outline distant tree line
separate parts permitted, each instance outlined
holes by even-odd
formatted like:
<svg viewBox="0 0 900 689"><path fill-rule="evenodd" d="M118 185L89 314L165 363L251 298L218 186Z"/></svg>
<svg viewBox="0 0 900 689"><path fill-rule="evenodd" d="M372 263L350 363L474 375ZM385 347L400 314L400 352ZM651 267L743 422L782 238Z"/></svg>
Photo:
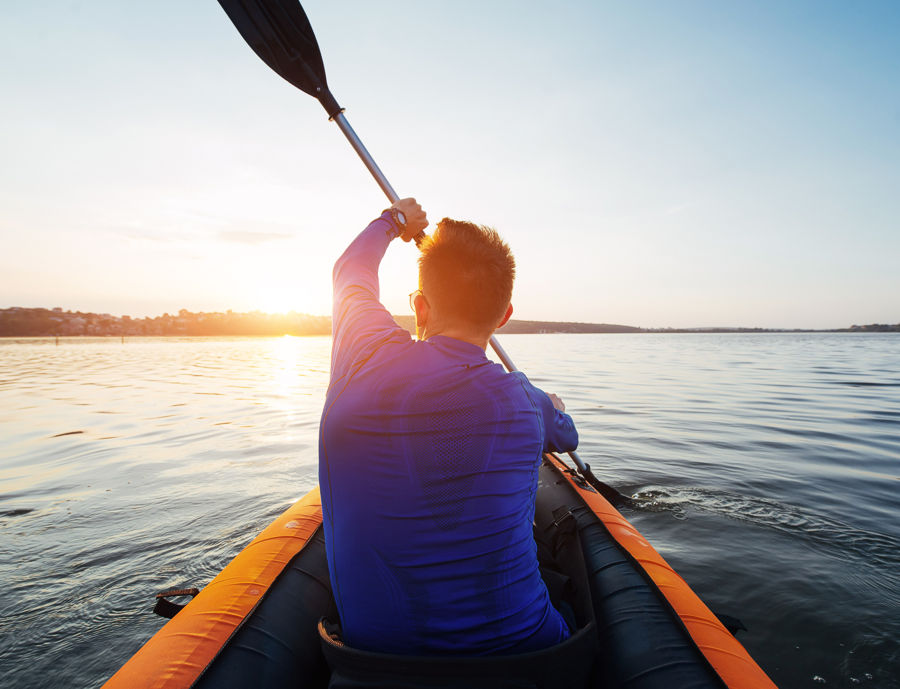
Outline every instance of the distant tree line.
<svg viewBox="0 0 900 689"><path fill-rule="evenodd" d="M861 326L857 325L852 325L848 330L852 332L900 332L900 324L870 324Z"/></svg>
<svg viewBox="0 0 900 689"><path fill-rule="evenodd" d="M260 312L241 313L232 311L207 313L195 313L182 309L175 315L165 314L155 317L136 318L106 314L64 311L60 308L14 308L0 309L0 336L151 336L155 335L176 336L232 336L326 335L331 333L331 317L315 316L293 312L285 314L268 314Z"/></svg>
<svg viewBox="0 0 900 689"><path fill-rule="evenodd" d="M64 310L58 307L53 309L14 307L0 310L0 336L14 337L55 336L236 336L325 335L331 334L331 318L292 312L285 314L269 314L256 311L247 313L232 312L194 313L182 308L176 316L166 313L161 316L140 318ZM642 332L639 328L615 325L567 322L526 321L512 320L501 329L501 333L613 333ZM394 316L399 325L414 333L415 325L413 316Z"/></svg>
<svg viewBox="0 0 900 689"><path fill-rule="evenodd" d="M299 313L271 314L260 312L191 312L182 308L178 314L139 318L73 311L65 311L61 308L33 308L13 307L0 310L0 337L111 336L267 336L294 335L330 335L332 318ZM758 328L647 329L621 325L586 323L512 320L498 331L503 334L522 333L726 333L793 332L789 330L774 331ZM857 325L831 332L900 332L900 323ZM413 316L395 316L397 323L411 332L416 330Z"/></svg>

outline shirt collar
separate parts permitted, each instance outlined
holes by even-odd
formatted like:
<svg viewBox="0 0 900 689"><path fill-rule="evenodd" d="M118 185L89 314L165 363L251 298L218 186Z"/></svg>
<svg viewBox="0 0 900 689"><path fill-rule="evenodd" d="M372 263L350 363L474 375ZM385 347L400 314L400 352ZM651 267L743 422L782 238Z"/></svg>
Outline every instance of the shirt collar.
<svg viewBox="0 0 900 689"><path fill-rule="evenodd" d="M485 350L474 344L448 336L442 335L429 336L426 341L442 350L459 358L466 364L484 363L488 361Z"/></svg>

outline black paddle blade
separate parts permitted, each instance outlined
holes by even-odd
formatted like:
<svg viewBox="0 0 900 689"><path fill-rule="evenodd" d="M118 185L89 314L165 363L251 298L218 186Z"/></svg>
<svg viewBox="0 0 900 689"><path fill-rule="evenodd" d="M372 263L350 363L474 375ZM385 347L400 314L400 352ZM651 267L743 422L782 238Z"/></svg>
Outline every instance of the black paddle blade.
<svg viewBox="0 0 900 689"><path fill-rule="evenodd" d="M310 23L298 0L219 0L220 4L241 35L259 57L278 74L296 87L318 99L331 118L343 111L328 89L321 53Z"/></svg>

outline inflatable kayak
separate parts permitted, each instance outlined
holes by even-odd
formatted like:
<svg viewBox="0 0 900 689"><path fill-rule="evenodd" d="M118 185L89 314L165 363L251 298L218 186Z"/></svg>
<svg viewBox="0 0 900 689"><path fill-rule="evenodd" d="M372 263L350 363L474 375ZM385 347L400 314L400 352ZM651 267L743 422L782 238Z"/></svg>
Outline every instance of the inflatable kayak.
<svg viewBox="0 0 900 689"><path fill-rule="evenodd" d="M269 689L292 687L532 687L542 689L569 687L660 689L723 687L746 689L775 686L733 635L627 520L608 501L558 457L548 453L540 469L534 530L544 578L556 606L567 613L574 635L558 646L525 655L470 658L393 656L355 650L343 645L331 593L321 526L321 508L318 489L314 489L273 522L135 654L105 685L106 689L255 687Z"/></svg>

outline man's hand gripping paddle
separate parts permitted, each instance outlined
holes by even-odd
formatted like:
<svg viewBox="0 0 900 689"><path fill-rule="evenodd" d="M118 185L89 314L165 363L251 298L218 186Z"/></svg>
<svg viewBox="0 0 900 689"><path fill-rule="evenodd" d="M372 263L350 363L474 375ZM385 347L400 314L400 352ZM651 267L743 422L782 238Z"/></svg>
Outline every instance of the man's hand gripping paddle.
<svg viewBox="0 0 900 689"><path fill-rule="evenodd" d="M294 86L319 100L331 120L337 124L391 203L396 203L400 198L347 121L340 106L328 88L321 52L309 21L298 0L219 0L220 4L242 36L258 56L277 73ZM632 505L634 501L611 487L599 481L574 451L569 454L586 481L615 505ZM490 344L508 371L517 371L515 366L495 337L491 337ZM413 238L418 246L425 237L423 231Z"/></svg>

